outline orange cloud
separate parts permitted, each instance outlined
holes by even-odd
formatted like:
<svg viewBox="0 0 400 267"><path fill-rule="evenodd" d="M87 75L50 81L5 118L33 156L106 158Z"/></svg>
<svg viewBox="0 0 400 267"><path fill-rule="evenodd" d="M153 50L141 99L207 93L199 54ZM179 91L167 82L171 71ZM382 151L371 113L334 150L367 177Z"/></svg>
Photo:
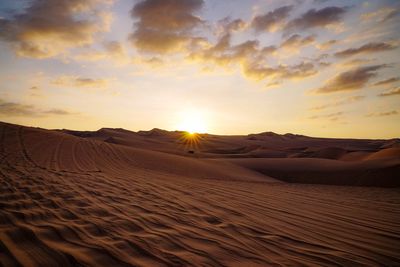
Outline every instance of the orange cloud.
<svg viewBox="0 0 400 267"><path fill-rule="evenodd" d="M245 76L257 80L262 80L267 78L276 80L277 79L300 79L308 77L317 74L317 71L312 63L307 63L303 62L296 65L281 65L274 67L264 66L258 63L252 63L248 64L248 63L242 65L242 69Z"/></svg>
<svg viewBox="0 0 400 267"><path fill-rule="evenodd" d="M366 97L364 96L353 96L345 99L322 105L316 106L309 109L311 110L315 110L317 111L327 109L333 107L341 106L342 105L349 104L360 101Z"/></svg>
<svg viewBox="0 0 400 267"><path fill-rule="evenodd" d="M343 66L350 67L358 66L375 61L372 59L366 59L362 58L364 59L355 59L342 63Z"/></svg>
<svg viewBox="0 0 400 267"><path fill-rule="evenodd" d="M389 116L398 115L399 113L398 111L394 110L391 111L381 112L368 113L370 114L364 115L367 117L378 117Z"/></svg>
<svg viewBox="0 0 400 267"><path fill-rule="evenodd" d="M389 20L400 14L399 9L394 8L390 7L383 7L376 11L362 14L361 17L361 18L363 21L367 21L374 20L378 22L384 22Z"/></svg>
<svg viewBox="0 0 400 267"><path fill-rule="evenodd" d="M283 6L265 14L254 17L254 18L251 23L251 27L257 32L267 31L268 32L273 32L282 27L286 19L289 15L291 11L293 8L293 6Z"/></svg>
<svg viewBox="0 0 400 267"><path fill-rule="evenodd" d="M70 87L88 87L103 88L107 88L109 85L109 80L105 79L95 79L83 77L64 75L66 76L61 76L51 82L55 85Z"/></svg>
<svg viewBox="0 0 400 267"><path fill-rule="evenodd" d="M245 23L242 19L238 19L232 20L228 17L226 17L218 22L217 30L217 34L222 34L222 35L236 31L240 31L246 28L247 26L246 21Z"/></svg>
<svg viewBox="0 0 400 267"><path fill-rule="evenodd" d="M330 49L333 45L337 44L339 42L336 40L330 40L323 43L319 44L317 44L317 48L321 50L326 50Z"/></svg>
<svg viewBox="0 0 400 267"><path fill-rule="evenodd" d="M327 119L332 121L336 121L343 117L343 112L336 112L334 113L319 115L310 116L309 119L313 120L316 119Z"/></svg>
<svg viewBox="0 0 400 267"><path fill-rule="evenodd" d="M311 36L303 37L303 38L299 35L298 34L294 34L283 42L280 46L280 48L285 49L291 51L298 51L301 47L310 45L314 43L315 41L315 36L309 35Z"/></svg>
<svg viewBox="0 0 400 267"><path fill-rule="evenodd" d="M40 109L33 105L21 104L23 103L9 102L5 101L2 99L0 99L0 116L15 117L35 117L49 115L69 115L76 114L63 109L52 109L44 110Z"/></svg>
<svg viewBox="0 0 400 267"><path fill-rule="evenodd" d="M308 11L298 18L291 20L285 27L285 31L299 30L303 30L312 28L325 27L334 25L340 23L343 16L346 12L348 8L336 7L326 7L319 10L313 9L308 10Z"/></svg>
<svg viewBox="0 0 400 267"><path fill-rule="evenodd" d="M106 0L62 0L57 1L47 0L33 0L25 12L14 16L10 19L0 19L0 39L9 42L18 56L37 58L46 58L58 55L65 52L71 48L87 45L93 43L95 34L101 32L108 30L111 19L110 13L94 11L97 5L109 2Z"/></svg>
<svg viewBox="0 0 400 267"><path fill-rule="evenodd" d="M127 63L128 61L128 57L124 48L119 42L115 41L110 41L112 42L107 42L103 43L103 50L95 50L91 49L73 56L73 58L77 60L90 61L97 61L104 60L109 59L107 60L112 60L119 63Z"/></svg>
<svg viewBox="0 0 400 267"><path fill-rule="evenodd" d="M398 77L393 77L388 79L382 80L380 81L375 83L374 85L377 86L384 86L389 85L393 83L395 83L399 81L400 81L400 78Z"/></svg>
<svg viewBox="0 0 400 267"><path fill-rule="evenodd" d="M202 23L202 20L193 14L203 6L204 2L201 0L145 0L136 4L131 11L132 18L137 19L136 30L131 34L130 39L137 49L141 51L161 54L180 51L198 41L198 38L191 35L191 30L195 27Z"/></svg>
<svg viewBox="0 0 400 267"><path fill-rule="evenodd" d="M400 87L398 88L392 89L384 92L380 94L379 95L379 96L384 97L391 96L395 96L400 95Z"/></svg>
<svg viewBox="0 0 400 267"><path fill-rule="evenodd" d="M340 57L347 57L360 54L364 54L371 53L387 51L397 48L396 46L386 43L381 42L379 43L369 43L357 48L354 48L348 49L335 53L335 56Z"/></svg>
<svg viewBox="0 0 400 267"><path fill-rule="evenodd" d="M342 91L349 91L356 90L360 89L366 85L369 80L377 75L376 71L387 66L385 65L374 65L372 66L362 67L354 69L349 71L343 72L331 79L331 80L327 81L325 85L315 90L316 93L330 93Z"/></svg>

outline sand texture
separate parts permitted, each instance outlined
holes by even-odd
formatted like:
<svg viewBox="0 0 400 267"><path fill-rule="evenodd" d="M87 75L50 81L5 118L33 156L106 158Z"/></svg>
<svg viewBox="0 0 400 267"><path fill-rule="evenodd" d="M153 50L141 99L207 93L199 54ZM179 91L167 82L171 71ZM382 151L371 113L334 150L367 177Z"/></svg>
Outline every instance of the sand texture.
<svg viewBox="0 0 400 267"><path fill-rule="evenodd" d="M312 138L303 136L266 133L243 136L227 136L201 135L195 144L183 139L181 132L169 132L157 129L149 131L132 132L121 129L103 129L93 132L47 130L0 123L0 265L7 266L400 266L400 148L398 140L368 140Z"/></svg>

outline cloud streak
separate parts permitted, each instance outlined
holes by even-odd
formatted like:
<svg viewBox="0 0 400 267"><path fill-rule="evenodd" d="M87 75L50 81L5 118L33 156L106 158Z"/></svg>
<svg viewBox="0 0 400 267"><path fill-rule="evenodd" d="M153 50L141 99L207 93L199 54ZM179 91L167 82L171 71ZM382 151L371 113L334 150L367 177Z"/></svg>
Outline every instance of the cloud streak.
<svg viewBox="0 0 400 267"><path fill-rule="evenodd" d="M257 32L264 32L262 31L270 32L274 32L281 28L288 17L293 8L293 6L283 6L265 14L254 17L252 21L251 22L251 27Z"/></svg>
<svg viewBox="0 0 400 267"><path fill-rule="evenodd" d="M310 110L314 110L319 111L317 110L322 110L343 105L354 103L362 100L365 99L365 96L353 96L345 99L322 105L316 106L311 108Z"/></svg>
<svg viewBox="0 0 400 267"><path fill-rule="evenodd" d="M382 93L378 95L382 97L396 96L400 95L400 86L399 88L395 88L384 92Z"/></svg>
<svg viewBox="0 0 400 267"><path fill-rule="evenodd" d="M2 116L19 117L37 117L49 115L71 115L76 114L63 109L58 109L60 108L54 109L42 110L33 105L28 105L20 103L14 102L9 102L2 99L0 99L0 115Z"/></svg>
<svg viewBox="0 0 400 267"><path fill-rule="evenodd" d="M375 20L375 21L380 23L385 22L394 18L400 14L398 13L400 13L398 8L387 7L383 7L376 11L363 14L362 13L361 19L364 21L368 21Z"/></svg>
<svg viewBox="0 0 400 267"><path fill-rule="evenodd" d="M347 10L347 8L341 7L326 7L318 10L314 9L307 10L308 11L300 16L300 17L290 21L285 27L285 31L302 30L316 28L325 27L340 23L343 17Z"/></svg>
<svg viewBox="0 0 400 267"><path fill-rule="evenodd" d="M392 84L397 82L400 81L400 78L398 77L394 77L384 80L382 80L378 82L375 83L374 86L384 86Z"/></svg>
<svg viewBox="0 0 400 267"><path fill-rule="evenodd" d="M127 53L121 43L116 41L111 41L109 42L105 42L102 44L103 48L102 50L98 50L90 49L86 51L77 54L72 57L78 61L92 61L92 62L104 60L110 60L119 63L129 63L129 58Z"/></svg>
<svg viewBox="0 0 400 267"><path fill-rule="evenodd" d="M298 34L294 34L283 42L280 46L281 49L284 49L292 51L297 51L302 47L307 46L313 44L316 40L315 36L311 35L312 36L302 37Z"/></svg>
<svg viewBox="0 0 400 267"><path fill-rule="evenodd" d="M393 111L379 112L370 113L364 116L368 117L383 117L397 115L399 114L399 112L395 110L391 110Z"/></svg>
<svg viewBox="0 0 400 267"><path fill-rule="evenodd" d="M61 76L56 79L52 81L52 84L60 86L68 87L72 87L85 88L85 87L106 88L109 86L109 80L105 79L95 79L91 78L74 76L64 75L65 76Z"/></svg>
<svg viewBox="0 0 400 267"><path fill-rule="evenodd" d="M348 49L335 53L335 56L340 57L348 57L361 54L369 54L379 52L388 51L397 48L396 46L387 43L381 42L372 42L374 43L369 43L364 45L357 48L352 48Z"/></svg>
<svg viewBox="0 0 400 267"><path fill-rule="evenodd" d="M341 73L325 83L325 85L315 90L315 93L322 94L327 93L331 93L343 91L349 91L358 90L362 88L367 84L369 80L377 75L377 71L381 69L386 67L386 65L373 65L371 66L361 67Z"/></svg>
<svg viewBox="0 0 400 267"><path fill-rule="evenodd" d="M336 121L343 117L343 112L334 112L336 113L331 113L327 114L319 115L310 116L309 119L313 120L318 119L327 119L331 121Z"/></svg>

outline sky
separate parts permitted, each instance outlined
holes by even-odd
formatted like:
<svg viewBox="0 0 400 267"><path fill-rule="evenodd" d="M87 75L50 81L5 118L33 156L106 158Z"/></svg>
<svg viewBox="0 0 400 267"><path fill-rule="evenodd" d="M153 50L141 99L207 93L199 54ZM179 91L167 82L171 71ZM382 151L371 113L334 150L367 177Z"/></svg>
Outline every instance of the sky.
<svg viewBox="0 0 400 267"><path fill-rule="evenodd" d="M0 8L0 121L52 129L96 130L103 127L122 128L136 131L157 128L169 130L186 130L219 134L247 134L268 131L326 137L381 138L400 138L400 1L379 0L375 1L285 0L146 0L1 0Z"/></svg>

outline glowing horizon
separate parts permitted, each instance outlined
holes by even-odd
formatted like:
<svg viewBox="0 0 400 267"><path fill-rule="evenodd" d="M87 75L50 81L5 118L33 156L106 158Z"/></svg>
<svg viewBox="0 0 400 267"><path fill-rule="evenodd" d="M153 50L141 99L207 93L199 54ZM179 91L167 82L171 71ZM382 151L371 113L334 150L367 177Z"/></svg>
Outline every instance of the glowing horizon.
<svg viewBox="0 0 400 267"><path fill-rule="evenodd" d="M210 0L147 0L135 1L101 0L61 0L56 2L49 0L18 1L6 0L0 3L0 82L0 120L12 123L47 128L65 128L79 130L94 130L104 127L123 128L135 131L156 128L218 134L248 134L268 131L326 137L393 138L400 136L400 78L399 74L400 18L400 2L392 0L376 1L319 1L315 0L295 1L256 0L229 2Z"/></svg>

